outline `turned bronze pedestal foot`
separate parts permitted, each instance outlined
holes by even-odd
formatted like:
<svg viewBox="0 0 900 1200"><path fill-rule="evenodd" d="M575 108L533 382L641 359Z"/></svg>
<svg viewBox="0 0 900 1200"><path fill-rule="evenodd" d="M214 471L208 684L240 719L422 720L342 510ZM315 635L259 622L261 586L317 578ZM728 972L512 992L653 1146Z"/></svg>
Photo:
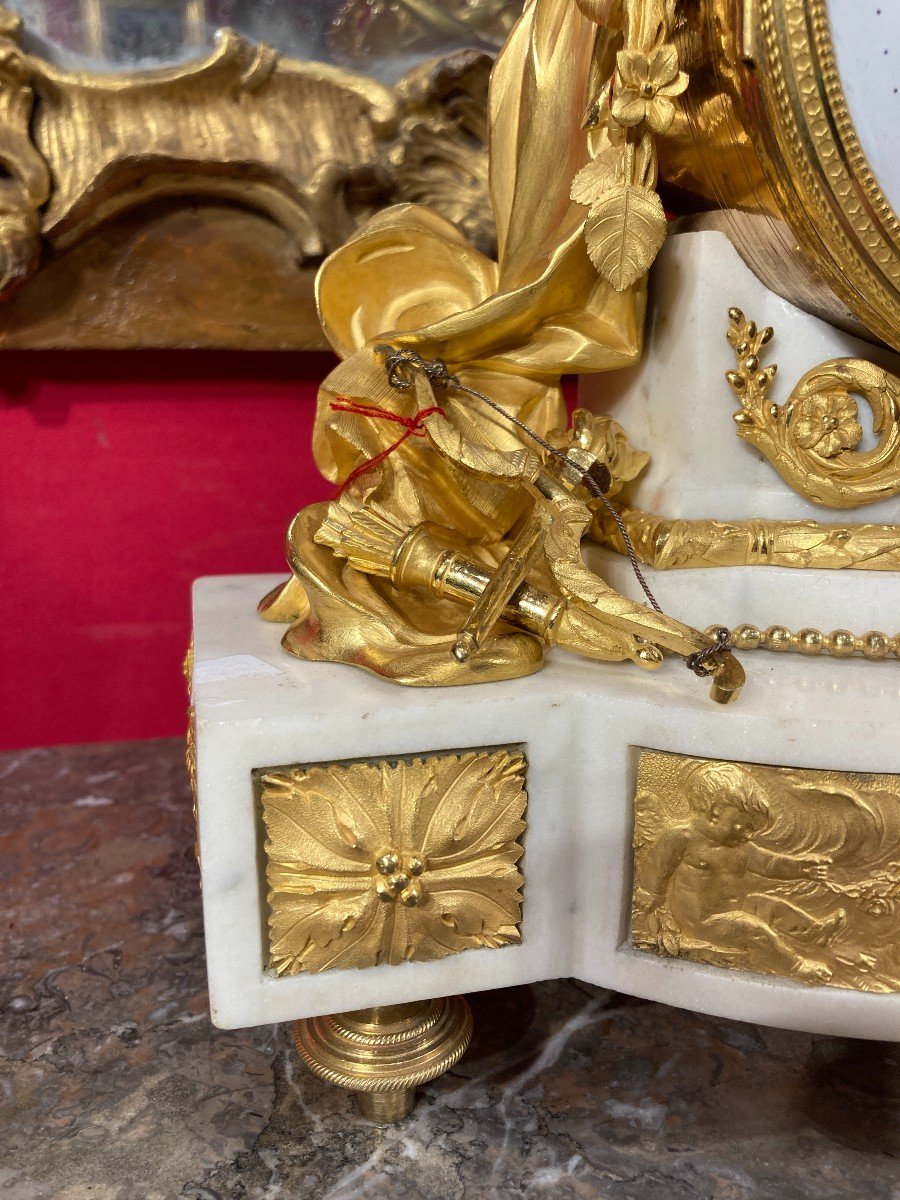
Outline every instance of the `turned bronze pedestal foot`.
<svg viewBox="0 0 900 1200"><path fill-rule="evenodd" d="M467 1002L462 996L363 1009L346 1013L297 1021L294 1040L300 1057L311 1071L325 1080L355 1092L361 1113L371 1120L386 1123L401 1120L412 1111L417 1086L439 1076L456 1063L468 1046L472 1032L472 1016Z"/></svg>

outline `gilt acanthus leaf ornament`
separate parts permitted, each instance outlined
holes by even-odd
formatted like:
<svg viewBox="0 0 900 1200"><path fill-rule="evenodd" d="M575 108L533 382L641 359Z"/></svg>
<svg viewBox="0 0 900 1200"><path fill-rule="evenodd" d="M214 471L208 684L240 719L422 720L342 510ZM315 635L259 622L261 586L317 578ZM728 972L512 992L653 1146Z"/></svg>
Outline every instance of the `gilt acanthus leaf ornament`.
<svg viewBox="0 0 900 1200"><path fill-rule="evenodd" d="M525 827L525 757L519 750L496 749L440 754L406 760L327 764L259 772L269 903L269 965L278 975L439 959L469 948L498 947L520 940L523 877L517 865L523 851L520 840Z"/></svg>

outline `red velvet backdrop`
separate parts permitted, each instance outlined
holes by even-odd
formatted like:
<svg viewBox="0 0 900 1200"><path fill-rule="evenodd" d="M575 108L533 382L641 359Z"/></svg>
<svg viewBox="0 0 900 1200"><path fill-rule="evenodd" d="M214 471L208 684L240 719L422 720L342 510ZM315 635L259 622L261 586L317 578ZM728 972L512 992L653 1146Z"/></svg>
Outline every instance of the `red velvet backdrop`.
<svg viewBox="0 0 900 1200"><path fill-rule="evenodd" d="M310 444L317 384L333 360L325 354L6 352L2 358L2 481L0 485L0 652L0 748L177 734L185 728L186 698L179 668L188 640L190 582L199 575L280 570L283 566L283 536L296 509L332 493L313 467Z"/></svg>
<svg viewBox="0 0 900 1200"><path fill-rule="evenodd" d="M329 355L180 352L6 352L2 357L0 423L3 460L0 482L0 749L181 734L185 728L186 699L180 666L189 638L191 581L200 575L271 571L284 569L283 536L297 509L334 493L313 466L310 446L317 386L334 360Z"/></svg>

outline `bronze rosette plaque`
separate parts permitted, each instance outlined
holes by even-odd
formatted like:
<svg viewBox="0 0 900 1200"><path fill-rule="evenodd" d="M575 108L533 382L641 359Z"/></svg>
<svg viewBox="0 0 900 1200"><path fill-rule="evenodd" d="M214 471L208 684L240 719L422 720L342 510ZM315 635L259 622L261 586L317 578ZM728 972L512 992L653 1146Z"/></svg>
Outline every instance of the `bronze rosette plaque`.
<svg viewBox="0 0 900 1200"><path fill-rule="evenodd" d="M520 749L500 748L399 758L272 768L255 772L265 834L264 852L268 897L268 966L279 975L437 959L474 947L499 947L519 941L524 879L518 865L524 851L526 757Z"/></svg>

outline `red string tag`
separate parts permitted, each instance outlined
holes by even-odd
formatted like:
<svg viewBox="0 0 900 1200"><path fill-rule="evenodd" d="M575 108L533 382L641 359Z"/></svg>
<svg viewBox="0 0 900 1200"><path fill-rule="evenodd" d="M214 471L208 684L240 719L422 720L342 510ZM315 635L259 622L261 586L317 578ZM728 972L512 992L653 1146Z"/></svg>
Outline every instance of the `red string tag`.
<svg viewBox="0 0 900 1200"><path fill-rule="evenodd" d="M403 432L395 442L353 470L340 487L338 495L342 494L355 480L377 467L383 462L410 437L426 437L426 432L422 426L426 418L435 413L443 413L443 409L438 406L432 406L420 410L412 417L404 416L378 406L357 402L345 397L338 397L338 402L330 402L331 410L347 412L375 419L385 420L403 426Z"/></svg>

